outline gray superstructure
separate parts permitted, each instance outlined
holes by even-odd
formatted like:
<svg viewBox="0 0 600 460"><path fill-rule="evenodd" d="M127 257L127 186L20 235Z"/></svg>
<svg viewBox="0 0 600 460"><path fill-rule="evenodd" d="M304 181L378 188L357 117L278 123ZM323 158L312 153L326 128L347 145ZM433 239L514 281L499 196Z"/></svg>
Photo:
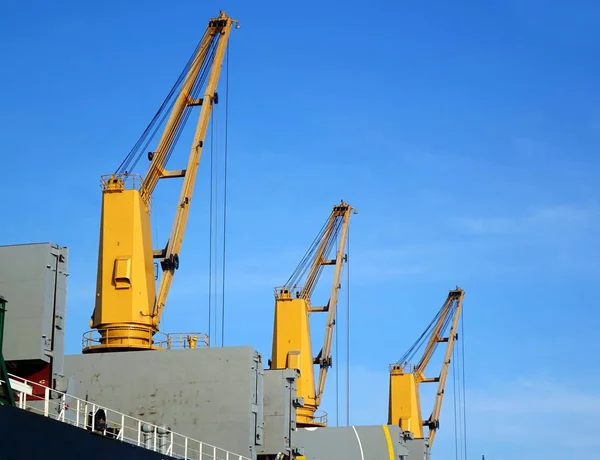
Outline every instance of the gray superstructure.
<svg viewBox="0 0 600 460"><path fill-rule="evenodd" d="M5 329L3 351L10 372L14 372L17 367L20 376L37 381L44 380L44 384L60 390L64 389L65 382L63 368L68 267L68 248L51 243L37 243L18 245L0 246L0 292L8 301L10 306Z"/></svg>
<svg viewBox="0 0 600 460"><path fill-rule="evenodd" d="M377 459L428 460L428 450L425 440L416 440L397 426L387 425L296 429L294 408L304 403L296 397L295 383L298 373L292 370L264 370L262 356L250 346L87 354L62 356L64 333L62 321L55 321L64 311L64 293L57 294L56 280L53 288L48 288L53 265L43 254L61 248L56 245L0 247L0 294L4 294L11 304L6 318L7 330L11 332L11 345L5 351L5 358L17 366L22 357L19 342L43 341L41 335L53 334L52 360L55 364L54 373L61 376L60 381L70 395L113 409L154 424L165 424L169 429L254 459L261 458L275 459L278 454L301 456L311 460L355 460ZM31 330L27 318L35 314L43 316L34 323L47 325ZM30 344L31 354L42 360L48 349L43 345L40 353ZM66 278L66 251L63 266L57 266ZM26 282L14 282L21 276ZM54 330L48 329L48 324L53 324ZM58 373L56 363L62 363ZM61 333L56 331L59 322Z"/></svg>
<svg viewBox="0 0 600 460"><path fill-rule="evenodd" d="M260 355L250 347L229 347L225 348L207 348L70 355L65 356L65 373L69 378L68 394L83 398L154 424L164 423L171 429L186 436L206 441L227 450L251 457L262 442L262 401L263 369Z"/></svg>

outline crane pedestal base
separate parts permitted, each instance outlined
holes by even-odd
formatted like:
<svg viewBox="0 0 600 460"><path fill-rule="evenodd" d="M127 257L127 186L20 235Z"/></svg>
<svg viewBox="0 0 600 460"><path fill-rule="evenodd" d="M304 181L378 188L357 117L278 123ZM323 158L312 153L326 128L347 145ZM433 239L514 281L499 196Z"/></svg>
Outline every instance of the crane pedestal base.
<svg viewBox="0 0 600 460"><path fill-rule="evenodd" d="M119 325L86 332L83 336L82 353L129 351L158 350L166 348L162 345L164 341L156 343L154 336L158 332L147 327L134 325Z"/></svg>

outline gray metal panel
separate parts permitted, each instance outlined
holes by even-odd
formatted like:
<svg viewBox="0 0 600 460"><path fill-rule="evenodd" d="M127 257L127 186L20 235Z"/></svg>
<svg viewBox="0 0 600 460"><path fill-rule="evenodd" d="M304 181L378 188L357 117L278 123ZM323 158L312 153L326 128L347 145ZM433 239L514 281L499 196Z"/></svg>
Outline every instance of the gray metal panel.
<svg viewBox="0 0 600 460"><path fill-rule="evenodd" d="M430 456L429 448L426 439L412 439L407 442L409 453L407 460L429 460Z"/></svg>
<svg viewBox="0 0 600 460"><path fill-rule="evenodd" d="M303 428L298 430L296 434L297 443L303 446L305 456L307 460L328 460L333 459L356 460L387 460L391 458L398 460L406 460L409 453L406 443L404 432L397 426L391 425L370 426L328 427L322 428ZM389 441L386 435L386 426L389 433Z"/></svg>
<svg viewBox="0 0 600 460"><path fill-rule="evenodd" d="M263 403L264 425L264 441L262 446L257 450L257 454L274 456L280 452L287 453L294 446L293 439L296 420L296 411L293 405L293 401L296 396L296 380L299 374L297 370L266 370L264 377L264 396Z"/></svg>
<svg viewBox="0 0 600 460"><path fill-rule="evenodd" d="M57 357L55 372L62 372L61 358L64 350L64 319L66 312L66 285L68 249L51 243L39 243L20 245L0 246L0 294L8 300L4 346L4 356L7 361L26 360L40 360L49 364L53 353L55 349ZM55 328L55 314L57 319Z"/></svg>
<svg viewBox="0 0 600 460"><path fill-rule="evenodd" d="M256 395L261 392L263 371L260 355L250 347L227 347L161 351L150 351L73 355L65 356L65 375L74 377L74 388L69 390L76 396L155 424L164 423L174 431L248 457L255 458L255 447L256 425L262 426L258 406L262 406L262 395Z"/></svg>

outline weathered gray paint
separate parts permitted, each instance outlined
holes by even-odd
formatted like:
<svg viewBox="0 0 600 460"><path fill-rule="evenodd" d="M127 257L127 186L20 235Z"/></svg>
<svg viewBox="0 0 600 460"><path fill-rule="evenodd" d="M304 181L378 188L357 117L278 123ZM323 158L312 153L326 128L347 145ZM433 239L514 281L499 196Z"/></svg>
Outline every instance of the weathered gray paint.
<svg viewBox="0 0 600 460"><path fill-rule="evenodd" d="M296 434L297 442L304 446L304 454L307 460L328 460L333 459L356 460L387 460L391 457L383 425L361 426L313 428L299 429ZM397 426L390 425L388 427L393 448L393 459L398 460L408 460L409 452L406 445L404 432Z"/></svg>
<svg viewBox="0 0 600 460"><path fill-rule="evenodd" d="M176 432L252 458L255 452L258 434L262 443L262 381L263 369L260 355L250 347L226 347L177 350L71 355L65 356L65 375L74 377L74 386L69 390L76 396L155 424L164 423Z"/></svg>
<svg viewBox="0 0 600 460"><path fill-rule="evenodd" d="M0 246L0 294L8 300L3 354L6 361L37 360L52 364L52 369L59 389L63 387L62 383L64 347L64 321L66 314L66 285L68 261L68 249L52 243L37 243L20 245Z"/></svg>
<svg viewBox="0 0 600 460"><path fill-rule="evenodd" d="M264 430L264 443L257 451L258 454L269 454L274 455L280 452L287 453L293 448L293 431L296 426L296 412L293 406L293 402L296 397L296 380L299 374L297 370L266 370L264 374L264 395L263 400Z"/></svg>
<svg viewBox="0 0 600 460"><path fill-rule="evenodd" d="M430 456L430 451L426 439L410 439L407 444L409 451L409 457L405 460L429 460Z"/></svg>

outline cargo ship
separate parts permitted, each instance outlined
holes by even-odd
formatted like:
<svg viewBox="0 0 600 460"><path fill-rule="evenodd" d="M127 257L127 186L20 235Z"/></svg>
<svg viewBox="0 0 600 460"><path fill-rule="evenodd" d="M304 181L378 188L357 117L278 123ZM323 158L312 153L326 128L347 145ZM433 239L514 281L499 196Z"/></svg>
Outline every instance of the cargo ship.
<svg viewBox="0 0 600 460"><path fill-rule="evenodd" d="M4 333L0 336L2 383L0 414L1 432L13 441L0 458L41 458L47 456L51 443L61 442L61 458L84 458L275 460L375 459L428 460L439 423L442 401L465 292L459 288L450 290L443 305L426 330L402 359L390 366L389 408L387 424L363 426L330 426L321 406L328 370L332 365L332 348L338 299L347 252L347 233L355 208L343 201L334 205L320 232L284 286L276 288L272 355L267 361L253 346L213 347L207 334L199 332L163 333L159 328L172 281L177 271L196 178L213 106L219 103L217 88L231 30L239 23L223 12L208 21L206 31L165 100L136 144L115 172L102 177L102 206L95 302L90 323L92 330L83 334L81 354L66 355L64 346L69 248L52 242L0 246L0 290ZM181 190L169 239L162 249L153 249L150 220L152 194L160 180L181 178ZM166 165L185 124L195 109L198 115L187 164L183 169L169 170ZM418 387L429 381L438 386L431 416L422 417ZM310 320L315 313L326 316L323 344L317 354L312 351ZM327 266L332 270L327 301L316 306L312 295ZM425 378L425 370L439 344L446 349L437 377ZM145 154L150 164L143 177L132 173L132 169ZM153 151L147 152L148 145L160 131L159 141ZM419 350L424 351L416 364L411 364Z"/></svg>

